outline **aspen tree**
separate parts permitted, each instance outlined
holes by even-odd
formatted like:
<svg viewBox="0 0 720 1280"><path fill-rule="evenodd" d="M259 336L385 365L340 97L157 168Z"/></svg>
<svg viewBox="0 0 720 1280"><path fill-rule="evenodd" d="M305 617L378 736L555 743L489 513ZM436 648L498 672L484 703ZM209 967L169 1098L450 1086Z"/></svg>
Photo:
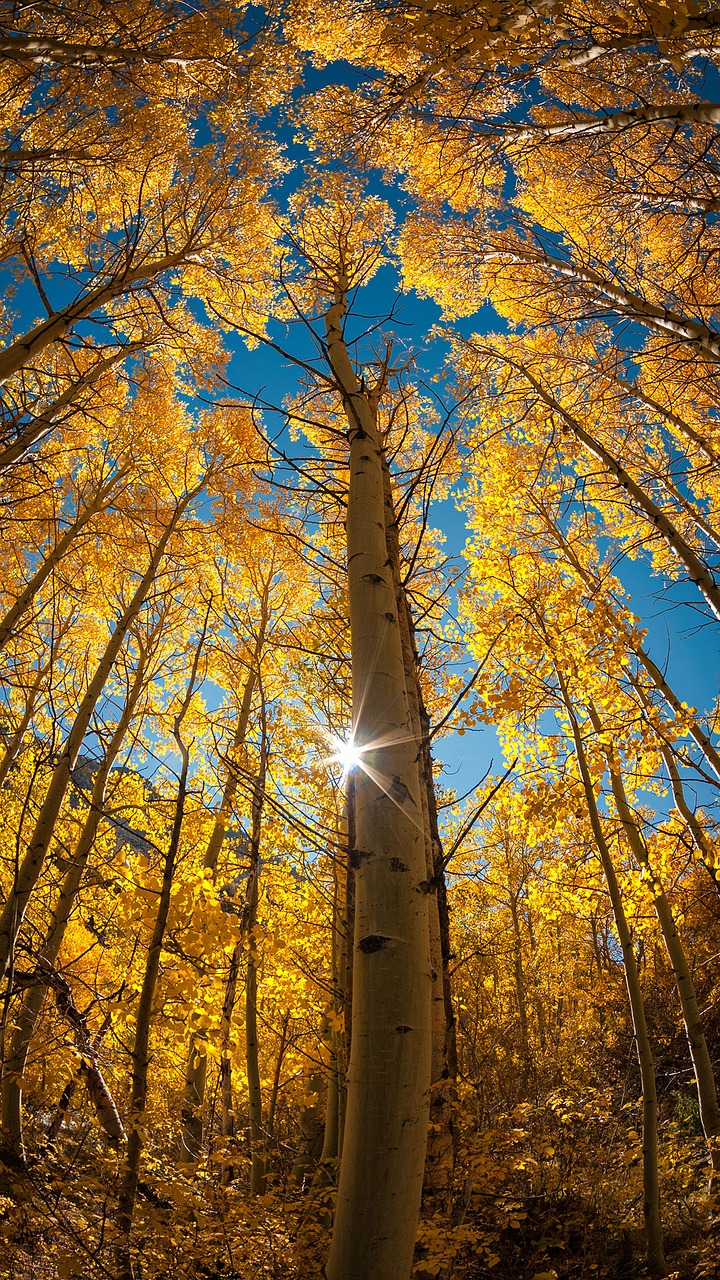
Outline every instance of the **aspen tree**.
<svg viewBox="0 0 720 1280"><path fill-rule="evenodd" d="M610 657L614 647L621 656L618 640L627 645L627 651L640 647L627 609L607 609L608 596L612 597L612 580L605 582L605 568L596 547L582 543L581 530L590 531L590 525L579 519L564 533L552 515L557 510L558 488L552 489L548 480L547 496L524 489L524 478L506 506L502 525L496 529L497 545L487 547L485 571L490 573L494 591L500 587L517 605L519 630L527 633L527 653L525 661L528 682L536 686L534 693L528 693L525 715L537 717L553 702L546 669L551 660L560 687L561 701L570 724L596 841L610 857L595 799L596 779L583 764L586 754L578 719L577 704L588 699L583 687L597 688L604 707L626 698L638 677L628 673ZM652 1200L657 1179L656 1153L651 1150L657 1142L651 1137L657 1116L648 1115L651 1160L647 1171L648 1203ZM571 695L556 652L562 645L562 666L582 683ZM588 595L587 613L574 609L578 580ZM492 510L492 475L484 474L483 496L488 509ZM644 749L653 750L647 721L642 721ZM513 680L511 648L507 650L500 661L510 662L508 679ZM631 699L628 713L634 723L637 716L637 702ZM475 517L476 526L483 535L486 527L478 510ZM688 967L677 954L678 970L688 977ZM567 598L568 614L559 605L564 591ZM656 1105L654 1082L648 1099ZM584 649L589 646L593 659L584 659ZM534 458L528 457L529 472L533 473ZM551 550L562 550L562 557L550 555ZM617 693L610 695L608 686L617 686ZM645 1050L638 1039L638 1051L645 1056ZM587 626L587 640L579 639ZM625 825L632 820L625 809ZM642 1021L636 1008L639 1020L636 1024L642 1031ZM552 536L549 543L543 539L548 532ZM643 1075L643 1096L647 1092ZM637 681L639 690L647 687Z"/></svg>
<svg viewBox="0 0 720 1280"><path fill-rule="evenodd" d="M617 597L613 595L611 599L611 616L614 626L650 681L651 687L659 693L678 726L682 726L698 747L707 765L720 782L720 755L707 732L669 684L666 677L628 625L621 619ZM587 587L591 597L597 600L603 593L603 580L599 573L591 567L588 559L582 561L577 552L577 546L572 544L546 510L542 509L541 513L544 526L575 572ZM630 681L647 707L647 699L639 680L630 674Z"/></svg>
<svg viewBox="0 0 720 1280"><path fill-rule="evenodd" d="M207 1063L200 1037L193 1036L189 1051L185 1083L183 1109L183 1126L180 1141L180 1160L198 1160L202 1145L202 1121ZM232 766L228 771L220 805L203 860L203 865L215 878L220 853L232 812L240 775ZM231 748L231 759L236 758L244 744L248 730L258 670L257 664L262 650L267 617L265 610L261 616L260 630L254 656L245 681ZM237 978L237 962L233 953L225 1000L228 1001L228 991Z"/></svg>
<svg viewBox="0 0 720 1280"><path fill-rule="evenodd" d="M75 517L43 558L23 589L0 621L0 653L18 628L18 624L51 574L77 539L79 534L90 524L95 516L108 509L122 491L123 484L133 469L133 462L120 459L120 465L112 469L108 477L101 476L88 504L79 510Z"/></svg>
<svg viewBox="0 0 720 1280"><path fill-rule="evenodd" d="M141 342L126 343L110 355L102 356L81 373L62 391L38 412L31 415L29 421L23 421L25 415L19 411L2 422L3 442L0 451L0 473L8 471L25 461L30 450L37 444L45 440L61 420L69 418L82 406L88 390L116 365L137 353L142 347Z"/></svg>
<svg viewBox="0 0 720 1280"><path fill-rule="evenodd" d="M67 928L103 816L106 790L110 773L123 746L126 735L148 680L147 670L153 645L158 639L159 625L144 643L138 638L139 653L136 668L128 684L127 696L116 726L111 735L94 779L87 816L62 884L44 939L39 949L37 970L33 982L24 995L3 1067L1 1098L1 1124L3 1146L24 1158L22 1126L22 1079L25 1073L32 1040L48 986L46 975L53 971L60 953Z"/></svg>
<svg viewBox="0 0 720 1280"><path fill-rule="evenodd" d="M149 1047L153 1005L170 906L170 898L180 844L187 797L190 762L190 747L182 736L183 725L196 690L200 660L206 637L211 605L210 600L195 648L185 694L174 721L173 734L181 762L174 808L173 822L165 855L157 911L147 952L136 1017L131 1057L132 1067L131 1076L130 1120L126 1159L118 1194L117 1223L121 1238L117 1250L119 1280L133 1280L134 1272L131 1250L131 1236L143 1145L142 1125L147 1100L150 1053Z"/></svg>
<svg viewBox="0 0 720 1280"><path fill-rule="evenodd" d="M656 1083L646 1020L674 1053L671 982L640 911L634 939L630 906L648 905L631 865L613 861L597 796L610 732L621 850L638 835L648 870L675 864L671 900L691 921L698 965L712 977L712 913L689 855L715 865L714 820L693 806L686 776L720 777L712 718L685 707L620 594L613 558L640 553L671 585L688 574L719 617L714 555L720 524L716 391L717 106L696 90L699 61L716 57L720 22L709 5L584 2L340 0L330 9L290 0L279 16L287 39L331 66L340 48L365 73L310 93L291 109L316 162L381 169L402 184L404 278L458 315L489 301L524 333L490 341L452 468L474 531L455 624L423 593L443 572L406 549L437 491L417 499L400 428L392 426L393 374L351 316L353 294L385 259L391 217L359 181L322 170L290 199L287 223L262 201L284 161L254 123L292 87L298 55L275 37L275 16L246 40L232 5L55 0L11 7L0 21L0 253L23 287L18 318L5 313L6 398L0 412L0 468L16 513L4 610L32 586L6 637L7 705L0 818L22 873L5 906L51 965L7 1001L22 1023L10 1048L19 1071L34 1000L45 985L51 1028L26 1081L26 1115L45 1115L64 1041L80 1056L95 1115L82 1142L69 1127L30 1179L10 1266L101 1275L108 1270L103 1132L112 1138L117 1047L132 1044L130 1141L120 1186L118 1265L126 1280L141 1249L148 1275L276 1271L280 1232L288 1273L322 1266L312 1196L292 1229L293 1203L278 1204L299 1127L319 1139L323 1091L328 1093L319 1181L342 1155L328 1280L409 1280L423 1183L445 1212L452 1206L451 1133L439 1080L455 1075L445 867L458 854L460 1041L467 1168L482 1170L478 1197L466 1189L451 1247L468 1237L481 1270L501 1236L500 1269L563 1268L548 1241L583 1219L583 1263L610 1271L605 1243L632 1214L633 1163L621 1174L619 1087L625 1051L617 950L588 832L593 832L620 940L643 1089L644 1206L651 1271L663 1275L658 1179L667 1180L668 1239L676 1241L672 1186L693 1215L692 1139L675 1126L676 1153L658 1169ZM83 727L74 718L90 683L85 656L97 644L102 580L146 538L138 580L160 534L152 479L135 487L137 513L97 514L55 553L88 504L56 481L94 417L104 442L108 387L116 377L132 410L147 386L176 384L186 401L222 386L220 327L260 341L276 274L277 318L316 343L307 361L269 342L301 370L302 387L283 421L305 433L316 455L289 460L281 437L265 439L276 494L290 498L296 534L319 585L295 657L279 628L254 667L250 605L233 665L223 614L188 682L171 662L139 716L136 746L118 786L129 821L163 854L163 886L146 883L143 852L121 853L111 875L86 880L87 901L62 858L82 825L79 864L92 858L90 815L76 814L54 755L58 725L73 725L63 760L88 739L118 691L112 660ZM186 640L198 633L197 597L184 578L226 587L237 565L242 483L228 461L178 528L166 581ZM430 746L438 705L459 730L492 721L522 776L505 809L492 777L479 802L449 798L450 852L441 846ZM345 725L347 648L351 650L355 764L347 781L347 868L338 863L344 825L304 756L306 713ZM246 1052L253 1193L272 1167L272 1197L247 1205L236 1147L213 1151L216 1110L224 1138L241 1136L235 1062ZM127 436L148 435L152 475L186 493L181 447L151 411L127 415ZM253 829L244 936L237 943L236 904L220 878L243 854L225 830L250 809ZM626 762L656 790L669 779L676 807L652 835L637 825ZM147 773L178 737L182 764L173 827ZM199 799L189 790L189 705L169 740L166 728L184 694L216 750L191 749ZM283 685L256 768L246 767L253 708ZM253 553L263 565L284 535L253 500L248 523L265 530ZM637 943L652 948L658 971L645 1020ZM46 819L33 864L23 862L25 823ZM464 689L449 664L464 661L467 644L479 666ZM177 1234L163 1184L182 1217L191 1205L194 1232ZM245 1043L232 1018L245 965ZM547 1157L539 1135L563 1124L562 1149ZM590 738L581 708L597 705L605 728ZM467 839L485 800L494 813L480 839ZM444 635L419 655L414 624ZM169 1138L181 1107L183 1169ZM238 408L225 405L217 434L231 433ZM209 1177L198 1176L206 1110ZM69 954L73 989L50 960ZM82 1190L55 1176L73 1160ZM288 592L302 595L293 567L281 566ZM199 120L217 142L203 148L193 135ZM337 572L346 515L346 584ZM273 243L280 227L290 248L280 263ZM207 512L219 501L228 520L225 532ZM532 1108L521 1138L512 1108ZM209 1065L221 1053L217 1105ZM48 774L56 808L40 807ZM220 326L203 337L201 307ZM50 1130L66 1112L75 1073ZM41 1187L62 1192L50 1210Z"/></svg>
<svg viewBox="0 0 720 1280"><path fill-rule="evenodd" d="M709 1148L712 1173L710 1184L711 1193L717 1184L718 1169L720 1165L720 1110L711 1056L709 1052L690 968L666 894L651 864L650 856L639 826L631 811L615 755L610 748L604 750L607 761L612 793L625 836L640 867L649 878L654 907L676 984L697 1088L701 1123ZM594 707L589 705L588 712L596 732L603 729Z"/></svg>
<svg viewBox="0 0 720 1280"><path fill-rule="evenodd" d="M222 7L213 0L205 6L202 23L194 13L185 11L182 5L162 0L153 14L133 3L125 6L122 21L116 20L96 1L91 4L46 5L43 13L25 12L18 15L20 21L13 23L10 16L3 23L3 35L0 41L0 56L10 61L46 70L50 68L100 68L121 72L127 67L139 77L149 68L177 68L181 75L208 69L221 52L231 52L231 32L222 22L226 16Z"/></svg>
<svg viewBox="0 0 720 1280"><path fill-rule="evenodd" d="M381 261L390 220L384 203L363 193L360 183L329 173L307 184L293 200L289 239L299 266L289 286L293 309L321 316L329 385L339 398L348 427L349 461L346 537L353 689L352 741L362 760L354 781L354 843L351 850L355 914L352 971L352 1029L347 1077L348 1091L338 1197L327 1275L332 1280L372 1276L382 1280L409 1275L421 1197L429 1099L431 1036L431 976L428 917L428 865L417 747L410 711L394 583L386 533L382 450L371 395L353 367L343 333L349 290L369 279Z"/></svg>
<svg viewBox="0 0 720 1280"><path fill-rule="evenodd" d="M257 178L273 147L258 134L241 160L255 121L283 94L293 73L290 58L282 68L274 22L249 34L240 29L239 12L211 0L196 14L180 4L164 3L152 8L127 0L120 19L100 0L88 4L72 2L65 6L43 5L41 10L14 9L4 15L0 61L0 82L12 106L3 117L3 162L14 170L0 197L5 250L40 296L48 319L25 340L35 351L117 292L132 296L151 261L172 266L182 239L192 259L191 241L199 252L198 230L217 218L216 231L228 229L226 198L231 187L238 193L250 171ZM203 164L191 124L205 110L234 145L214 174ZM65 262L69 276L80 261L87 264L88 285L69 306L53 306L50 276ZM253 197L252 219L234 243L240 258L262 216ZM237 226L243 220L238 205L228 219ZM16 362L5 349L3 372ZM202 242L217 245L217 234ZM190 271L196 273L200 264L196 257ZM268 76L268 58L276 75ZM251 178L254 198L260 192Z"/></svg>
<svg viewBox="0 0 720 1280"><path fill-rule="evenodd" d="M260 739L258 770L252 786L251 823L248 878L243 918L243 933L247 941L245 1001L246 1072L248 1084L249 1139L251 1158L250 1195L263 1195L265 1190L265 1174L262 1094L259 1063L258 1028L258 968L256 931L259 894L261 836L269 751L264 700L264 695L261 690Z"/></svg>
<svg viewBox="0 0 720 1280"><path fill-rule="evenodd" d="M197 488L188 490L175 504L172 514L154 550L149 563L130 600L113 630L83 698L54 770L33 832L22 860L17 868L9 895L0 915L0 968L4 974L12 960L14 945L34 887L43 866L52 838L54 827L69 784L71 772L75 764L96 705L127 635L153 584L167 547L183 515L206 481L205 477Z"/></svg>
<svg viewBox="0 0 720 1280"><path fill-rule="evenodd" d="M648 1268L651 1275L661 1277L667 1274L664 1252L659 1193L657 1119L658 1106L655 1071L634 947L622 900L622 895L597 809L593 781L589 771L582 737L569 694L558 669L557 674L567 715L571 725L575 751L594 837L610 896L616 928L621 946L642 1086L643 1112L643 1210L647 1243Z"/></svg>
<svg viewBox="0 0 720 1280"><path fill-rule="evenodd" d="M46 661L37 663L33 681L24 689L24 706L15 728L5 742L5 751L0 764L0 788L4 785L11 769L21 752L26 734L33 718L41 691L51 671L52 663L52 653Z"/></svg>
<svg viewBox="0 0 720 1280"><path fill-rule="evenodd" d="M241 762L244 755L263 664L274 637L271 631L282 611L272 599L272 585L278 574L279 561L276 548L264 546L270 558L254 565L254 554L261 543L259 537L256 545L251 543L242 553L250 559L253 596L257 596L257 618L252 619L250 637L244 636L233 613L232 603L228 603L225 619L239 646L249 646L251 653L245 658L246 672L236 716L234 732L225 759L226 775L220 803L203 858L203 866L216 883L221 852L236 803L238 790L245 776ZM193 1034L189 1051L184 1090L183 1119L179 1153L181 1161L197 1160L202 1149L203 1111L206 1085L207 1063L202 1036ZM246 929L244 925L231 959L225 985L223 1012L223 1037L229 1040L240 962L245 954L244 936ZM221 1096L222 1106L221 1130L226 1137L233 1136L230 1113L232 1109L230 1063L226 1043L221 1060ZM243 581L232 591L248 589ZM238 654L233 652L232 667L237 666Z"/></svg>
<svg viewBox="0 0 720 1280"><path fill-rule="evenodd" d="M328 359L347 417L350 448L350 483L347 517L347 549L353 673L353 739L362 751L363 765L355 779L355 846L351 854L355 875L355 923L352 1044L347 1078L348 1100L337 1207L327 1273L330 1280L375 1276L376 1280L397 1280L409 1274L421 1194L430 1078L430 969L427 900L422 887L427 877L419 778L408 704L397 610L386 541L381 447L367 394L362 390L345 345L342 328L350 284L341 241L332 304L324 316Z"/></svg>

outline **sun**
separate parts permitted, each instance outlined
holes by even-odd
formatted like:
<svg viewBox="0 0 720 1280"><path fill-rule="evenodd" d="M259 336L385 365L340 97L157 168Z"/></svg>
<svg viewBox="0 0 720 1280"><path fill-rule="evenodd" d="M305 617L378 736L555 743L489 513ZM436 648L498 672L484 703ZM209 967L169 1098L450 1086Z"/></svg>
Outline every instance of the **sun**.
<svg viewBox="0 0 720 1280"><path fill-rule="evenodd" d="M347 740L342 739L335 735L331 736L332 754L327 757L328 762L339 764L344 777L362 764L362 755L363 749L351 738Z"/></svg>

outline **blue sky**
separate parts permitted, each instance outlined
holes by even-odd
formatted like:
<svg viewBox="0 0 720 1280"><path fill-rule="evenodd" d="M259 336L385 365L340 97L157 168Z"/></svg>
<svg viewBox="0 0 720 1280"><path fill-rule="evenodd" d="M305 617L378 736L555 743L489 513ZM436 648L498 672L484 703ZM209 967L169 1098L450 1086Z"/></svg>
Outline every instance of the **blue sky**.
<svg viewBox="0 0 720 1280"><path fill-rule="evenodd" d="M720 670L717 625L709 619L691 582L672 584L652 571L646 559L619 561L616 572L631 598L632 607L648 630L646 646L658 665L662 667L679 696L702 712L710 712L717 697ZM396 335L398 343L416 352L419 376L430 379L440 372L446 347L438 341L430 342L427 335L441 315L439 307L411 291L402 293L396 268L386 264L356 299L357 316L349 325L350 336L387 315L395 303L393 317L387 327ZM435 741L434 754L445 766L442 784L462 794L478 783L492 762L493 772L505 768L494 728L482 725L461 735L451 732ZM278 404L296 387L297 371L269 348L260 347L249 354L239 336L230 336L227 343L234 353L229 376L248 393ZM451 498L434 505L430 519L446 536L446 552L462 561L467 535L465 519ZM308 358L312 350L302 326L271 325L271 336L289 352ZM456 323L462 333L507 331L507 325L488 303L479 312ZM387 187L373 182L371 190L388 197ZM302 452L303 445L286 445L290 452ZM473 667L469 657L463 668L469 675ZM402 194L392 203L403 204ZM265 415L269 427L274 415Z"/></svg>
<svg viewBox="0 0 720 1280"><path fill-rule="evenodd" d="M691 583L670 587L664 579L652 574L645 562L624 560L616 571L632 598L632 605L648 629L647 645L656 662L665 669L679 696L704 711L710 710L717 696L719 671L717 629L696 606ZM228 376L245 393L279 405L296 387L297 371L268 347L261 346L250 353L239 335L228 335L225 342L233 353ZM436 754L446 765L445 783L462 793L478 781L494 757L494 768L502 767L495 731L482 727L459 736L451 733L436 743ZM429 330L441 318L437 305L408 291L401 297L390 325L399 343L417 352L419 372L431 379L441 368L444 345L427 341ZM388 315L399 292L398 274L392 265L386 265L363 291L355 309L365 317L380 319ZM463 517L451 499L435 505L431 519L446 535L446 551L460 559L467 536ZM293 141L292 130L286 126L279 130L293 164L276 195L280 202L300 183L306 167L315 167L307 149ZM305 84L312 90L342 79L348 84L364 78L346 64L338 63L322 71L311 70ZM272 325L272 336L294 354L308 356L307 335L300 326ZM506 326L489 305L458 324L462 332L505 330ZM368 189L387 198L401 219L408 202L401 188L385 185L375 174L370 176ZM24 322L31 322L42 310L34 288L23 286L15 300ZM53 301L60 305L76 292L60 273L52 283ZM705 85L709 97L720 87L718 76ZM204 141L205 128L198 126L198 142ZM357 318L355 332L369 320Z"/></svg>

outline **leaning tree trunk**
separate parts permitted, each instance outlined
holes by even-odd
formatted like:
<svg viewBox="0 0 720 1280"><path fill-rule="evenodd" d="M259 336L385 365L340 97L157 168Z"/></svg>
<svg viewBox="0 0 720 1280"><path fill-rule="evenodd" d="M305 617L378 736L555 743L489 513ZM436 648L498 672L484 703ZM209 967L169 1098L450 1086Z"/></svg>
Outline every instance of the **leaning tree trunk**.
<svg viewBox="0 0 720 1280"><path fill-rule="evenodd" d="M51 662L49 660L39 667L33 684L27 689L25 706L21 717L14 731L6 742L5 751L0 762L0 789L4 785L9 773L20 754L22 749L25 735L32 720L36 704L44 679L50 668Z"/></svg>
<svg viewBox="0 0 720 1280"><path fill-rule="evenodd" d="M62 1090L60 1098L47 1128L46 1139L48 1147L52 1147L55 1142L66 1119L78 1085L83 1075L83 1067L82 1062L72 1073ZM107 1013L98 1031L92 1039L90 1047L92 1057L97 1059L103 1040L111 1025L111 1015ZM122 1133L123 1141L125 1135L120 1121L119 1130L115 1135L106 1131L106 1135L110 1144L114 1136L119 1140ZM112 1112L113 1108L107 1113L112 1122ZM120 992L124 990L125 984L123 982ZM120 1119L116 1110L115 1115Z"/></svg>
<svg viewBox="0 0 720 1280"><path fill-rule="evenodd" d="M662 508L657 505L644 487L636 482L623 465L603 444L589 433L576 418L545 388L525 366L516 365L507 361L520 370L544 404L558 416L590 454L601 463L625 492L633 505L663 540L700 591L716 619L720 620L720 585L704 560L697 554Z"/></svg>
<svg viewBox="0 0 720 1280"><path fill-rule="evenodd" d="M120 1241L117 1248L118 1271L117 1280L134 1280L131 1246L131 1236L140 1172L150 1056L150 1035L153 1005L160 973L160 963L165 939L175 867L179 850L188 789L189 751L181 732L183 722L189 708L195 688L200 654L205 638L209 613L208 608L203 629L196 647L186 693L174 723L174 736L181 762L172 829L165 858L157 912L147 953L136 1018L133 1047L131 1053L131 1078L129 1132L126 1160L119 1189L117 1219Z"/></svg>
<svg viewBox="0 0 720 1280"><path fill-rule="evenodd" d="M710 1191L715 1191L720 1173L720 1111L712 1061L708 1048L689 964L666 895L651 865L648 851L638 825L633 816L613 753L606 748L612 790L621 824L633 854L651 888L654 907L677 988L696 1083L701 1123L710 1154L711 1168ZM591 718L596 730L600 727L599 719L591 708Z"/></svg>
<svg viewBox="0 0 720 1280"><path fill-rule="evenodd" d="M45 440L61 417L70 418L78 407L78 401L82 401L83 393L116 364L130 357L143 348L144 343L138 341L126 343L109 356L100 359L36 416L23 424L24 413L20 412L5 424L5 430L18 429L15 438L6 442L0 450L0 474L24 461L30 449L37 443Z"/></svg>
<svg viewBox="0 0 720 1280"><path fill-rule="evenodd" d="M53 343L61 340L80 323L114 300L134 291L133 286L147 286L161 274L182 265L192 252L190 245L176 253L168 253L156 259L147 258L137 266L121 265L114 278L86 291L60 311L54 312L31 329L8 344L0 353L0 382L3 382L32 362Z"/></svg>
<svg viewBox="0 0 720 1280"><path fill-rule="evenodd" d="M127 466L117 471L97 490L88 506L80 510L73 521L46 554L8 610L0 621L0 651L4 650L19 628L21 621L47 580L95 516L108 508L121 481L131 469Z"/></svg>
<svg viewBox="0 0 720 1280"><path fill-rule="evenodd" d="M196 491L192 491L180 500L154 551L149 565L113 631L81 703L69 734L60 751L60 757L55 767L26 852L17 870L0 918L0 976L4 976L11 961L15 943L34 888L43 866L76 761L98 700L109 677L128 630L137 616L153 583L170 538Z"/></svg>
<svg viewBox="0 0 720 1280"><path fill-rule="evenodd" d="M657 1091L653 1056L648 1032L638 966L618 880L603 830L596 802L594 788L579 727L566 686L558 672L563 699L572 729L578 765L586 800L591 827L607 884L616 928L621 947L641 1081L643 1117L642 1137L643 1165L643 1208L647 1248L648 1269L652 1277L662 1278L667 1274L664 1252L660 1205L658 1162Z"/></svg>
<svg viewBox="0 0 720 1280"><path fill-rule="evenodd" d="M707 733L672 688L661 670L633 634L632 628L618 618L613 610L612 617L618 635L627 642L629 650L633 653L644 670L654 688L661 696L677 721L693 739L716 778L720 781L720 755ZM548 531L560 547L581 579L587 586L592 596L601 591L603 580L581 563L563 532L544 511L544 521ZM644 701L646 694L637 676L629 675L630 683L634 686Z"/></svg>
<svg viewBox="0 0 720 1280"><path fill-rule="evenodd" d="M207 1070L207 1058L203 1035L194 1032L190 1039L181 1116L182 1124L179 1145L179 1158L182 1163L194 1162L199 1158L202 1148L204 1106ZM231 765L227 775L221 801L203 859L203 866L215 879L220 855L232 814L240 777L239 771ZM257 676L257 668L267 622L267 592L264 598L259 637L252 663L248 672L238 713L231 749L231 762L238 755L246 740ZM235 989L233 984L231 997L234 1003Z"/></svg>
<svg viewBox="0 0 720 1280"><path fill-rule="evenodd" d="M48 976L54 969L102 818L107 779L121 747L145 682L146 662L141 654L124 708L96 775L90 799L89 810L69 867L62 884L49 926L39 952L37 971L33 983L25 994L17 1016L2 1077L2 1143L24 1159L22 1124L22 1079L25 1073L30 1047L49 982Z"/></svg>
<svg viewBox="0 0 720 1280"><path fill-rule="evenodd" d="M355 919L352 1028L346 1122L333 1233L326 1273L329 1280L405 1280L411 1271L422 1189L429 1103L432 985L429 946L426 857L416 747L409 712L396 600L385 532L382 455L371 405L355 374L343 339L342 324L346 306L346 281L340 279L326 321L328 357L349 425L350 471L347 517L347 554L352 664L354 740L364 755L355 780Z"/></svg>
<svg viewBox="0 0 720 1280"><path fill-rule="evenodd" d="M664 740L661 751L671 783L676 806L685 822L702 864L711 878L715 889L720 895L720 868L716 863L716 856L710 837L703 827L695 811L691 806L687 798L671 747Z"/></svg>

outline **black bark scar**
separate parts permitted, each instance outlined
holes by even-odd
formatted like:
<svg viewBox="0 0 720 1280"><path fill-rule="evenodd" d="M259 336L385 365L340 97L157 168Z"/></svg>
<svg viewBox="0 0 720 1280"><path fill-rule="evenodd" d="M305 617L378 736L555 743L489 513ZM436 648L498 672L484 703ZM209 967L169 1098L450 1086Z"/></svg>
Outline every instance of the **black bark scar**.
<svg viewBox="0 0 720 1280"><path fill-rule="evenodd" d="M361 865L374 857L374 852L356 848L350 849L349 860L350 864L353 869L358 869Z"/></svg>
<svg viewBox="0 0 720 1280"><path fill-rule="evenodd" d="M376 952L386 947L391 938L380 935L369 935L358 941L358 949L365 954Z"/></svg>
<svg viewBox="0 0 720 1280"><path fill-rule="evenodd" d="M409 801L414 802L413 798L405 782L399 776L394 774L389 792L390 797L401 806Z"/></svg>

